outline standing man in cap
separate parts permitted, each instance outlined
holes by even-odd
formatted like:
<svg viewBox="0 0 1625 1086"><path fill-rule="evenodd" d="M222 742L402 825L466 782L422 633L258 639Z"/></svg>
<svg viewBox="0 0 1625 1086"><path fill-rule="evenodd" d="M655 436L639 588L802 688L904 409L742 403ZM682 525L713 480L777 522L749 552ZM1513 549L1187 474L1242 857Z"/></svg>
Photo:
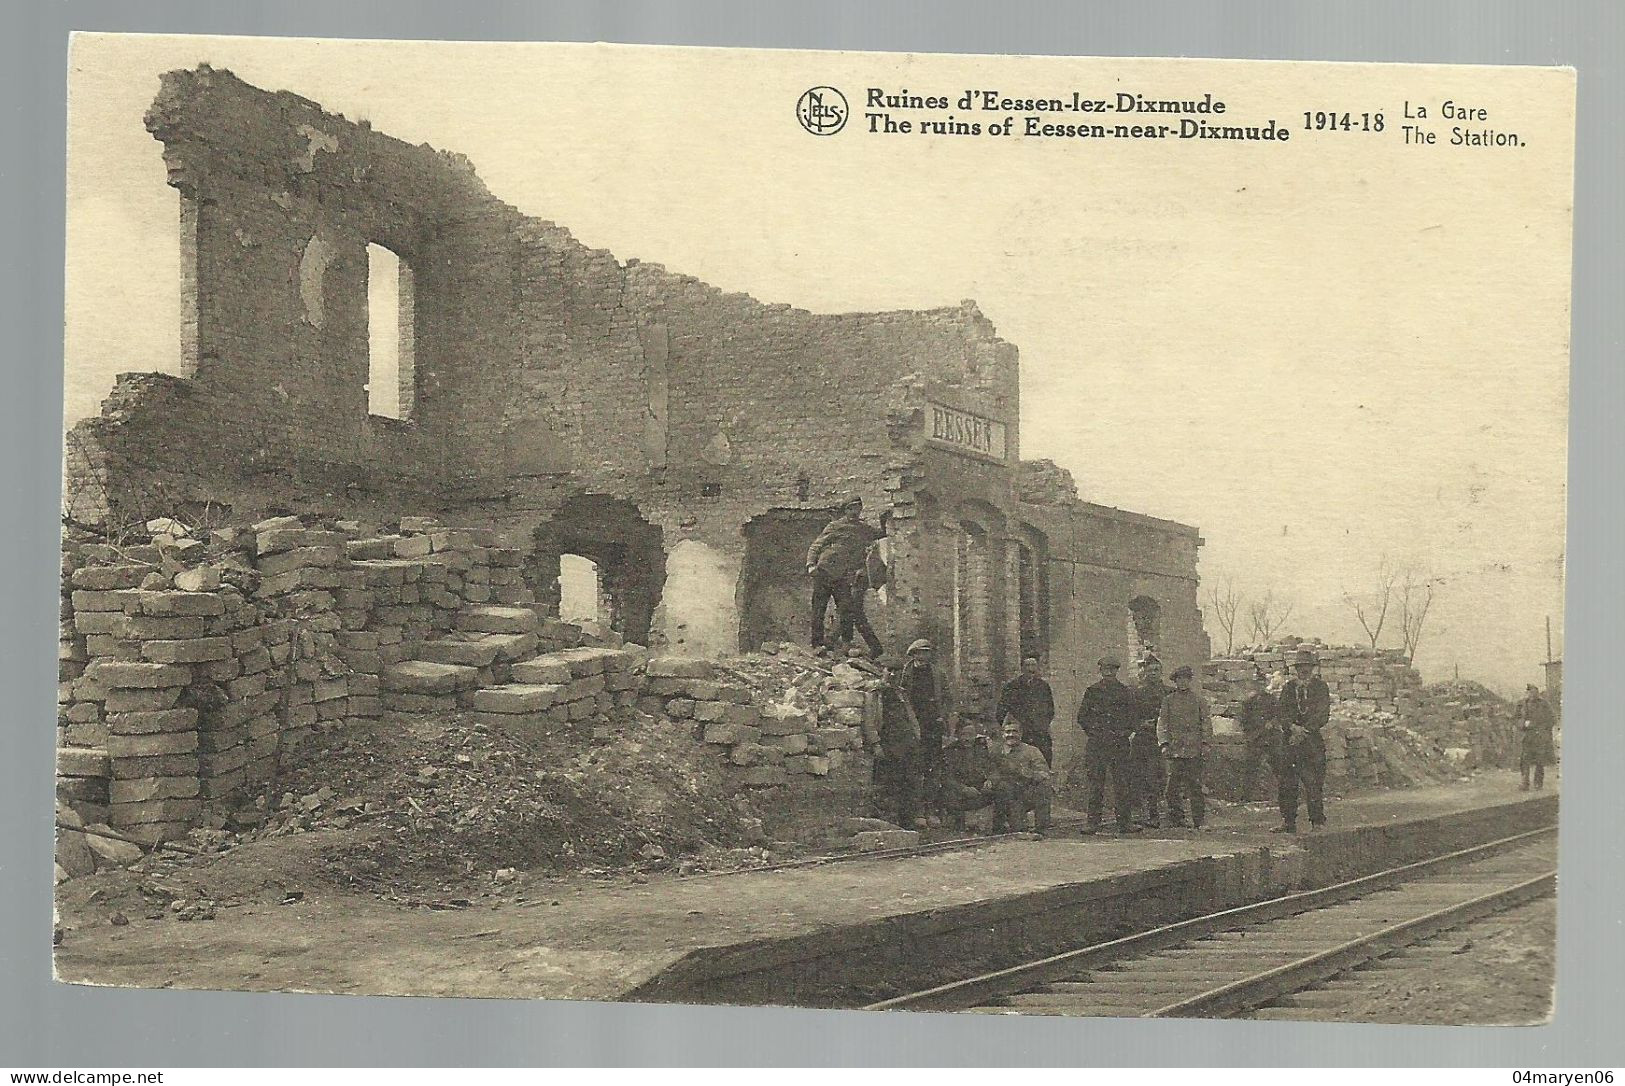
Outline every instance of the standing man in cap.
<svg viewBox="0 0 1625 1086"><path fill-rule="evenodd" d="M1521 734L1520 764L1521 782L1520 790L1526 791L1530 789L1531 768L1535 789L1542 789L1544 784L1544 768L1555 760L1553 736L1555 717L1536 684L1526 684L1526 695L1518 706Z"/></svg>
<svg viewBox="0 0 1625 1086"><path fill-rule="evenodd" d="M869 547L885 535L884 529L872 527L862 520L862 498L852 497L843 504L841 514L823 529L809 548L806 559L807 570L812 579L811 647L816 651L825 648L825 618L829 603L834 601L842 626L855 627L864 638L872 656L879 658L883 648L865 617L854 611L853 596L860 574L864 573Z"/></svg>
<svg viewBox="0 0 1625 1086"><path fill-rule="evenodd" d="M901 688L919 725L920 737L918 768L923 814L927 825L940 825L941 803L940 788L943 777L944 749L947 739L954 733L952 700L946 677L933 661L933 647L927 639L918 639L909 646L908 657L901 674Z"/></svg>
<svg viewBox="0 0 1625 1086"><path fill-rule="evenodd" d="M1163 701L1174 690L1161 680L1161 660L1153 654L1148 654L1139 663L1140 683L1135 692L1137 701L1137 720L1130 742L1131 785L1131 813L1137 813L1141 799L1147 804L1147 818L1142 824L1150 828L1160 828L1160 800L1165 784L1165 769L1155 733Z"/></svg>
<svg viewBox="0 0 1625 1086"><path fill-rule="evenodd" d="M1253 690L1240 705L1239 722L1245 742L1245 753L1239 793L1242 802L1251 801L1261 766L1267 764L1279 781L1279 758L1281 735L1277 719L1277 702L1268 689L1268 678L1261 669L1255 667L1252 683Z"/></svg>
<svg viewBox="0 0 1625 1086"><path fill-rule="evenodd" d="M900 828L913 829L918 818L920 726L907 697L902 678L902 662L894 656L885 656L881 661L886 673L881 689L880 724L875 751L876 780L888 800L886 804Z"/></svg>
<svg viewBox="0 0 1625 1086"><path fill-rule="evenodd" d="M1086 835L1098 833L1102 821L1106 780L1110 777L1118 832L1123 834L1138 832L1139 828L1132 823L1130 737L1139 720L1138 701L1134 691L1119 681L1120 660L1108 655L1097 661L1101 679L1086 689L1077 712L1077 723L1086 735L1087 825L1081 832Z"/></svg>
<svg viewBox="0 0 1625 1086"><path fill-rule="evenodd" d="M1043 755L1047 764L1053 766L1053 742L1051 726L1055 713L1055 705L1051 687L1040 675L1040 659L1035 654L1023 657L1020 674L1002 687L998 701L995 718L1002 721L1009 715L1020 723L1023 742L1037 748Z"/></svg>
<svg viewBox="0 0 1625 1086"><path fill-rule="evenodd" d="M1172 673L1176 688L1163 701L1157 727L1158 745L1168 764L1166 802L1171 826L1185 826L1184 801L1188 795L1191 814L1191 825L1200 831L1205 821L1205 802L1202 785L1202 770L1212 731L1210 710L1205 699L1192 688L1194 676L1192 667L1182 665Z"/></svg>
<svg viewBox="0 0 1625 1086"><path fill-rule="evenodd" d="M1294 677L1286 683L1280 694L1278 710L1282 736L1279 781L1279 803L1284 823L1273 832L1295 834L1300 786L1306 798L1311 827L1324 825L1323 789L1326 769L1325 745L1322 730L1329 720L1330 694L1328 685L1314 673L1319 659L1312 650L1303 647L1294 656Z"/></svg>

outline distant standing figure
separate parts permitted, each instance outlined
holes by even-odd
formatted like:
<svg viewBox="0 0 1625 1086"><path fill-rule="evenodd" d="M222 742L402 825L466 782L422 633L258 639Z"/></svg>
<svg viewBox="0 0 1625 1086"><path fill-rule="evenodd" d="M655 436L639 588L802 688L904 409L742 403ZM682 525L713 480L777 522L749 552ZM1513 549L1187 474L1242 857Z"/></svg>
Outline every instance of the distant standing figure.
<svg viewBox="0 0 1625 1086"><path fill-rule="evenodd" d="M1312 826L1325 825L1323 790L1326 768L1325 746L1322 730L1330 718L1330 692L1326 683L1314 674L1319 661L1313 650L1301 649L1294 656L1295 677L1286 683L1279 697L1278 714L1282 735L1278 797L1283 823L1274 833L1295 833L1300 787L1307 801L1308 814Z"/></svg>
<svg viewBox="0 0 1625 1086"><path fill-rule="evenodd" d="M1526 684L1526 695L1518 707L1521 732L1520 770L1521 776L1520 790L1527 791L1530 787L1532 769L1534 787L1542 790L1544 783L1544 767L1556 761L1553 739L1555 715L1535 684Z"/></svg>
<svg viewBox="0 0 1625 1086"><path fill-rule="evenodd" d="M1053 742L1051 726L1055 713L1055 705L1051 686L1040 676L1040 659L1035 655L1028 655L1022 659L1021 674L1007 682L1001 690L996 711L996 719L1002 720L1012 715L1021 725L1022 741L1037 748L1043 755L1047 764L1053 767Z"/></svg>
<svg viewBox="0 0 1625 1086"><path fill-rule="evenodd" d="M1050 769L1037 748L1022 742L1020 724L1013 718L1006 718L1002 730L1002 742L992 750L993 772L987 784L994 799L995 831L1024 831L1028 811L1033 812L1035 831L1041 835L1047 833L1050 822L1053 798Z"/></svg>
<svg viewBox="0 0 1625 1086"><path fill-rule="evenodd" d="M1154 655L1148 655L1139 662L1140 682L1136 692L1138 706L1136 726L1130 741L1131 783L1131 811L1137 814L1142 798L1146 805L1147 816L1143 824L1151 828L1160 827L1160 803L1165 781L1165 769L1156 738L1157 723L1163 700L1173 689L1161 680L1161 660Z"/></svg>
<svg viewBox="0 0 1625 1086"><path fill-rule="evenodd" d="M1268 681L1262 670L1256 669L1252 680L1253 690L1240 705L1239 722L1245 742L1245 754L1238 797L1244 802L1252 800L1260 769L1267 764L1278 782L1280 774L1279 762L1281 735L1277 719L1277 702L1268 689Z"/></svg>
<svg viewBox="0 0 1625 1086"><path fill-rule="evenodd" d="M1203 766L1212 731L1210 708L1205 699L1193 689L1193 669L1182 665L1173 672L1175 688L1163 701L1157 725L1158 745L1167 762L1166 804L1172 826L1185 826L1184 804L1188 796L1192 825L1200 831L1205 822L1205 802L1202 783Z"/></svg>
<svg viewBox="0 0 1625 1086"><path fill-rule="evenodd" d="M1118 832L1126 834L1139 831L1132 823L1130 737L1138 722L1138 702L1135 692L1117 679L1121 663L1115 656L1106 656L1097 661L1101 679L1085 690L1077 714L1077 722L1088 738L1085 753L1087 781L1087 823L1082 832L1087 835L1097 833L1102 823L1106 782L1110 777Z"/></svg>
<svg viewBox="0 0 1625 1086"><path fill-rule="evenodd" d="M811 645L815 651L825 647L825 619L829 604L834 601L841 624L854 626L864 638L873 656L878 657L883 648L866 619L853 613L853 592L859 574L864 572L869 546L885 535L883 530L862 521L862 499L854 496L842 505L842 514L827 525L810 546L806 558L807 570L812 579Z"/></svg>

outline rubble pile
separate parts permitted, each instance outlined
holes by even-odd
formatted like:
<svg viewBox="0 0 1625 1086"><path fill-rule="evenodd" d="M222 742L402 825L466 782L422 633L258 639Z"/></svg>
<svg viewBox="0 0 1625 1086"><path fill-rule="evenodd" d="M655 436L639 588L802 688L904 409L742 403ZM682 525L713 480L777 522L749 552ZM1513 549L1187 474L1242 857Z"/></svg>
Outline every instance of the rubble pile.
<svg viewBox="0 0 1625 1086"><path fill-rule="evenodd" d="M1519 739L1511 707L1485 687L1468 681L1425 685L1400 650L1335 646L1292 638L1266 647L1242 650L1233 657L1213 660L1204 665L1203 688L1219 717L1235 717L1243 700L1252 693L1255 670L1263 670L1275 689L1290 675L1292 655L1300 648L1311 648L1321 661L1319 672L1330 688L1333 702L1330 721L1325 731L1329 779L1374 786L1399 787L1438 782L1481 767L1516 765ZM1233 720L1225 719L1216 728L1221 748L1239 742L1240 730Z"/></svg>
<svg viewBox="0 0 1625 1086"><path fill-rule="evenodd" d="M319 855L332 876L366 886L415 886L447 880L503 881L519 869L567 873L610 866L663 866L685 855L757 844L761 826L738 800L722 766L665 721L636 712L611 741L585 746L569 737L528 735L482 723L470 712L322 733L284 779L280 797L237 813L229 825L251 839L325 829L365 831L339 837Z"/></svg>
<svg viewBox="0 0 1625 1086"><path fill-rule="evenodd" d="M873 677L848 664L839 664L827 675L820 668L799 666L791 656L766 664L771 655L759 654L719 663L691 658L659 657L649 661L642 704L649 713L662 715L677 724L689 723L692 733L705 744L725 748L732 780L746 788L769 788L786 784L796 775L824 778L863 756L864 683L872 683Z"/></svg>

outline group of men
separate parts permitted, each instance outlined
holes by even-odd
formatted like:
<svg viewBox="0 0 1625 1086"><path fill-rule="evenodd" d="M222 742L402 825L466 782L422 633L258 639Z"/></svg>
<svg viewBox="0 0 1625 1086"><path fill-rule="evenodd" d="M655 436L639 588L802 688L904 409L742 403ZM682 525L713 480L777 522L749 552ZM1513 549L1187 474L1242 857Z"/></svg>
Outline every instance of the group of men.
<svg viewBox="0 0 1625 1086"><path fill-rule="evenodd" d="M1201 776L1212 739L1211 713L1205 699L1192 689L1194 674L1188 665L1175 669L1172 689L1161 681L1161 660L1149 654L1139 662L1139 686L1131 688L1118 679L1122 661L1107 655L1098 662L1101 679L1085 691L1076 720L1089 739L1086 751L1087 798L1085 835L1101 831L1107 786L1110 782L1118 831L1125 834L1162 826L1160 805L1166 805L1171 825L1202 827L1206 816ZM1323 731L1330 714L1330 688L1315 673L1319 661L1311 650L1301 650L1294 656L1294 677L1273 695L1262 671L1254 671L1254 689L1241 705L1240 722L1246 743L1241 794L1250 799L1260 770L1267 763L1278 780L1277 799L1283 822L1274 832L1296 833L1300 796L1305 800L1311 827L1325 824L1323 793L1326 765ZM1184 813L1187 799L1191 811L1189 824Z"/></svg>
<svg viewBox="0 0 1625 1086"><path fill-rule="evenodd" d="M951 825L962 829L970 813L991 808L993 832L1025 829L1030 813L1035 831L1043 835L1049 828L1053 795L1048 751L1029 742L1017 717L1003 714L999 734L993 737L959 721L943 671L934 664L932 644L921 638L910 645L905 659L882 657L887 677L881 689L880 723L874 741L876 780L898 825L906 827Z"/></svg>
<svg viewBox="0 0 1625 1086"><path fill-rule="evenodd" d="M884 584L888 573L875 548L886 532L862 521L863 501L853 496L810 545L805 564L812 583L811 645L826 651L826 617L833 603L843 644L861 635L870 654L887 667L877 745L876 779L888 795L898 824L936 826L947 820L960 827L970 811L992 807L994 829L1024 828L1029 813L1039 834L1047 831L1051 817L1054 698L1035 655L1023 658L1020 674L1002 687L996 712L997 736L959 727L946 680L926 639L912 643L904 660L887 656L864 611L867 592ZM1076 719L1086 736L1087 834L1100 833L1109 782L1118 832L1127 834L1161 826L1164 805L1171 825L1204 827L1203 769L1212 737L1211 713L1205 699L1193 689L1194 671L1187 665L1174 670L1172 688L1162 681L1162 661L1150 652L1140 660L1137 687L1120 682L1121 661L1110 655L1099 660L1100 680L1086 689ZM1260 670L1239 714L1247 745L1242 794L1249 799L1260 769L1267 763L1277 779L1282 833L1296 832L1300 793L1312 828L1324 824L1325 746L1322 731L1330 716L1330 688L1315 674L1319 661L1311 649L1294 656L1294 676L1275 695Z"/></svg>
<svg viewBox="0 0 1625 1086"><path fill-rule="evenodd" d="M1051 820L1054 698L1035 655L1024 658L1021 673L1001 688L996 715L999 733L992 737L958 721L943 673L934 663L931 643L921 639L910 646L906 659L887 658L877 745L877 779L900 826L963 825L970 811L992 808L994 832L1025 829L1030 814L1037 833L1047 833ZM1086 836L1101 832L1109 785L1119 834L1162 827L1165 807L1170 827L1204 827L1203 770L1212 742L1211 710L1195 688L1192 667L1175 669L1172 687L1162 681L1161 660L1150 654L1140 660L1137 687L1120 681L1121 661L1109 655L1098 662L1101 679L1084 691L1076 723L1086 735ZM1301 650L1294 658L1294 676L1275 694L1260 670L1239 714L1245 740L1242 798L1250 798L1261 769L1267 764L1277 779L1281 825L1273 832L1296 833L1301 799L1312 828L1324 825L1325 729L1330 713L1330 688L1315 673L1319 661L1311 650Z"/></svg>

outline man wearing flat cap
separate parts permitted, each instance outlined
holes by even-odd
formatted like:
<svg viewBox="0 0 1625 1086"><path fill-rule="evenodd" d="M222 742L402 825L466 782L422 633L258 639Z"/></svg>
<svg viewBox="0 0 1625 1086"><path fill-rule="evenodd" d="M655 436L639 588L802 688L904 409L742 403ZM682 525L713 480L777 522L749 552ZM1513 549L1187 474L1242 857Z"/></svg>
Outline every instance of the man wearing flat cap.
<svg viewBox="0 0 1625 1086"><path fill-rule="evenodd" d="M1326 756L1322 730L1329 720L1330 692L1326 682L1314 674L1319 662L1312 649L1302 648L1293 656L1294 677L1285 684L1279 696L1277 711L1282 734L1278 797L1283 823L1273 832L1296 833L1300 787L1307 802L1308 814L1312 828L1324 825L1323 789L1326 769Z"/></svg>
<svg viewBox="0 0 1625 1086"><path fill-rule="evenodd" d="M1245 754L1238 795L1243 802L1252 800L1255 786L1262 768L1266 765L1279 780L1279 755L1281 743L1281 733L1277 721L1277 701L1268 688L1268 679L1262 670L1255 667L1251 691L1241 704L1237 718L1245 741Z"/></svg>
<svg viewBox="0 0 1625 1086"><path fill-rule="evenodd" d="M1544 785L1544 768L1555 761L1554 739L1555 715L1535 684L1526 684L1526 695L1517 708L1521 735L1520 758L1521 790L1529 790L1532 770L1535 789L1542 789Z"/></svg>
<svg viewBox="0 0 1625 1086"><path fill-rule="evenodd" d="M1137 699L1137 722L1130 740L1131 790L1131 813L1138 813L1141 801L1146 804L1147 817L1142 824L1149 828L1160 828L1161 797L1166 783L1164 762L1158 746L1156 731L1163 701L1174 689L1162 681L1162 662L1153 654L1148 654L1139 661L1140 682L1135 692Z"/></svg>
<svg viewBox="0 0 1625 1086"><path fill-rule="evenodd" d="M854 607L853 594L865 570L869 548L886 534L884 529L872 527L862 520L863 502L856 495L844 503L840 514L823 529L810 546L806 558L807 570L812 579L811 647L816 651L825 648L825 619L829 604L833 601L843 628L856 630L864 637L872 656L879 657L883 647L865 618Z"/></svg>
<svg viewBox="0 0 1625 1086"><path fill-rule="evenodd" d="M945 675L933 660L933 645L922 637L911 644L900 677L900 687L919 725L920 745L916 763L921 807L927 825L940 825L942 810L941 787L944 775L944 749L948 738L954 733L956 720L949 686Z"/></svg>
<svg viewBox="0 0 1625 1086"><path fill-rule="evenodd" d="M1010 715L1020 723L1023 742L1036 748L1042 753L1047 764L1053 766L1053 742L1051 726L1055 713L1055 707L1052 688L1041 676L1039 656L1029 654L1022 659L1020 674L1006 683L1001 689L994 718L1001 721Z"/></svg>
<svg viewBox="0 0 1625 1086"><path fill-rule="evenodd" d="M1087 835L1097 833L1102 823L1106 782L1110 777L1118 833L1139 832L1132 822L1131 791L1130 736L1138 721L1138 701L1134 691L1118 680L1121 660L1108 654L1097 661L1101 679L1086 689L1078 709L1077 722L1088 738L1085 754L1087 781L1087 823L1082 832Z"/></svg>
<svg viewBox="0 0 1625 1086"><path fill-rule="evenodd" d="M1185 826L1185 803L1188 798L1192 826L1199 831L1204 827L1205 807L1202 779L1203 766L1212 735L1211 713L1206 700L1193 689L1194 673L1191 667L1182 665L1173 672L1175 688L1163 701L1156 730L1159 748L1167 760L1166 806L1173 826Z"/></svg>

